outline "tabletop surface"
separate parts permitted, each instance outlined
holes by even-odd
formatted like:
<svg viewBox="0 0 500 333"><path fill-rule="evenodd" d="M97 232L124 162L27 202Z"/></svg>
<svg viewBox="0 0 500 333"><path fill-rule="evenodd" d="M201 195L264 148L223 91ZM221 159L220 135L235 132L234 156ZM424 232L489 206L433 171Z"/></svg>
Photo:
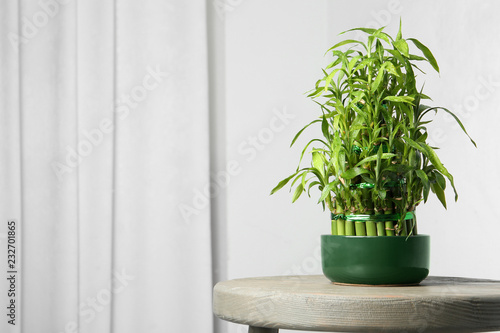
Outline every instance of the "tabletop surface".
<svg viewBox="0 0 500 333"><path fill-rule="evenodd" d="M213 309L215 314L222 319L242 324L258 327L339 332L473 332L500 331L500 281L447 277L429 277L417 286L386 287L368 286L349 286L333 284L323 276L282 276L238 279L221 282L214 287Z"/></svg>

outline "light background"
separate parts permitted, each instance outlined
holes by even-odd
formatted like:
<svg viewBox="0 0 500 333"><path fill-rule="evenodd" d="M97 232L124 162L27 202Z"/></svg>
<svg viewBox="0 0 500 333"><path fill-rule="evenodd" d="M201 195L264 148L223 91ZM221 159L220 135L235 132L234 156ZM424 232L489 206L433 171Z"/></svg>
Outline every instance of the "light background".
<svg viewBox="0 0 500 333"><path fill-rule="evenodd" d="M403 22L403 37L416 37L430 48L440 65L441 75L433 74L430 67L423 67L429 75L417 79L420 85L425 84L424 92L432 97L434 105L446 107L456 112L477 144L477 150L451 120L439 114L430 129L430 141L438 146L441 159L454 176L460 197L457 203L453 202L453 192L447 189L448 209L443 208L434 196L423 206L418 206L419 232L432 235L431 274L453 276L500 279L499 242L500 225L496 209L498 205L498 187L500 100L500 23L496 16L500 9L500 1L372 1L234 0L222 2L227 6L218 9L218 19L223 26L223 45L217 65L221 69L220 86L214 93L218 101L219 113L214 115L217 126L225 128L225 154L216 156L219 167L234 159L239 167L228 186L213 198L213 211L222 214L216 223L225 237L217 239L215 265L220 268L216 273L216 279L295 274L321 274L319 255L319 235L329 232L328 215L312 200L302 197L292 206L290 195L285 189L270 197L269 193L276 183L295 170L301 143L294 149L287 148L295 133L318 113L317 106L303 95L320 76L328 60L323 54L329 47L343 38L336 35L341 31L360 26L387 26L387 33L396 34L400 16ZM245 332L244 326L219 324L221 332ZM293 115L288 124L276 118L276 113ZM304 140L315 135L312 130L303 134Z"/></svg>

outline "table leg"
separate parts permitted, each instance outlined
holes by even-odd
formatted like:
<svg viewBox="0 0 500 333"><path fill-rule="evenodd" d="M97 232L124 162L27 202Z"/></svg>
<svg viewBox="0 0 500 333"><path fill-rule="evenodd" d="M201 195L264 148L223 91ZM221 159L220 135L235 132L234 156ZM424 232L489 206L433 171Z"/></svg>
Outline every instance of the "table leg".
<svg viewBox="0 0 500 333"><path fill-rule="evenodd" d="M279 331L278 329L270 328L263 328L259 327L249 326L249 328L248 333L278 333Z"/></svg>

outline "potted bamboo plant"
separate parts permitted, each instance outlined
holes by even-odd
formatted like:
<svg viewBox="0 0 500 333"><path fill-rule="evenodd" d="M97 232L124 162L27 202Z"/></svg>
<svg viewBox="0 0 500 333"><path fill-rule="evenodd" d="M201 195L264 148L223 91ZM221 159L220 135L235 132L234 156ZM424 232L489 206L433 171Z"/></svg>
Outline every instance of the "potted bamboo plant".
<svg viewBox="0 0 500 333"><path fill-rule="evenodd" d="M331 212L331 235L322 235L322 250L323 272L333 282L355 284L415 284L425 279L429 270L429 236L419 235L417 228L416 207L427 200L432 191L446 209L445 189L448 182L452 186L456 201L458 197L453 178L436 153L436 147L429 146L427 128L438 111L449 113L457 121L464 133L468 135L460 120L447 108L426 106L423 102L431 99L417 86L416 73L426 74L416 65L425 61L439 73L439 67L431 51L415 38L402 39L401 24L395 39L382 29L356 28L342 33L356 31L367 35L367 40L345 39L327 50L334 59L325 69L308 96L318 105L320 112L294 136L292 146L306 129L317 126L317 135L303 147L297 170L282 181L272 190L271 195L291 182L294 203L304 192L311 196L312 188L318 188L319 203ZM310 156L310 166L301 167L304 156ZM419 50L419 56L410 52L410 45Z"/></svg>

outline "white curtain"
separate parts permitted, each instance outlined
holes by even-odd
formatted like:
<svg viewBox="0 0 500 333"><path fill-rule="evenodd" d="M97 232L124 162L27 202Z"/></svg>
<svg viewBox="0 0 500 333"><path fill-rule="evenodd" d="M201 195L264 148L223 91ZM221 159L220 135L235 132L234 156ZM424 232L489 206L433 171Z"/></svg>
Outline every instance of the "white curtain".
<svg viewBox="0 0 500 333"><path fill-rule="evenodd" d="M211 254L209 208L198 209L187 218L178 207L190 207L195 192L209 183L206 23L205 1L60 0L20 1L7 0L0 3L1 110L0 133L0 225L1 267L6 267L5 246L8 220L17 220L17 319L15 327L2 319L0 326L2 332L47 333L212 332L211 293ZM0 294L5 295L7 284L2 277ZM3 295L2 308L7 304Z"/></svg>

